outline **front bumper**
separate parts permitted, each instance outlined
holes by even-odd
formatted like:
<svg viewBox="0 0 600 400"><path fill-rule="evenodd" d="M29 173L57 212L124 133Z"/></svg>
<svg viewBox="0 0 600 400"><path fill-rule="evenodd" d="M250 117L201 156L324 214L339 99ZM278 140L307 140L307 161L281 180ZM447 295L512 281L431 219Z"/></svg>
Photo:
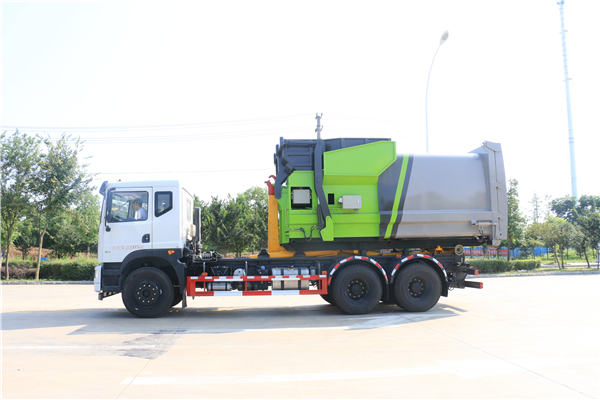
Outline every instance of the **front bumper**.
<svg viewBox="0 0 600 400"><path fill-rule="evenodd" d="M101 288L102 267L102 266L103 265L99 265L95 267L94 287L95 292L96 292L100 293L102 289Z"/></svg>

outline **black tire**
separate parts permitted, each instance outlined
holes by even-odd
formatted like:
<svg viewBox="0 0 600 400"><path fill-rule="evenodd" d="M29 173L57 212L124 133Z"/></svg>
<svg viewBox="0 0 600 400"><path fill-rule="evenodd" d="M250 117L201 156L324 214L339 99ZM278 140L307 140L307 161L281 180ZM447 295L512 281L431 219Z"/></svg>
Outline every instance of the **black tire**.
<svg viewBox="0 0 600 400"><path fill-rule="evenodd" d="M334 304L343 311L349 314L366 314L379 304L383 291L381 282L376 272L367 265L359 264L353 264L342 269L334 279L331 286L331 290L330 294Z"/></svg>
<svg viewBox="0 0 600 400"><path fill-rule="evenodd" d="M395 302L397 305L407 311L414 312L423 312L432 308L439 300L442 289L441 279L435 270L430 266L423 262L417 262L409 265L402 269L394 281L393 286L393 294Z"/></svg>
<svg viewBox="0 0 600 400"><path fill-rule="evenodd" d="M321 298L330 304L335 306L335 304L334 304L330 293L326 293L328 294L320 294Z"/></svg>
<svg viewBox="0 0 600 400"><path fill-rule="evenodd" d="M174 296L174 289L173 284L167 275L162 271L156 268L150 267L146 267L135 270L126 279L123 288L122 296L123 302L129 312L135 316L141 318L154 318L159 317L165 313L171 306Z"/></svg>
<svg viewBox="0 0 600 400"><path fill-rule="evenodd" d="M176 306L177 305L182 301L183 297L183 295L179 292L179 288L174 288L174 292L173 299L171 306L172 307Z"/></svg>

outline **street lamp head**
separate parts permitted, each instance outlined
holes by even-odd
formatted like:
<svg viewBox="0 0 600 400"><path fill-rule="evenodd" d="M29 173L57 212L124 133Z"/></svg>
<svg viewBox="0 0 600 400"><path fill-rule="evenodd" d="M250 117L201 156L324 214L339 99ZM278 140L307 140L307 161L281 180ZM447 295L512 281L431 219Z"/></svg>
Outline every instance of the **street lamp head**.
<svg viewBox="0 0 600 400"><path fill-rule="evenodd" d="M446 30L443 34L440 40L440 47L448 38L449 34L450 33Z"/></svg>

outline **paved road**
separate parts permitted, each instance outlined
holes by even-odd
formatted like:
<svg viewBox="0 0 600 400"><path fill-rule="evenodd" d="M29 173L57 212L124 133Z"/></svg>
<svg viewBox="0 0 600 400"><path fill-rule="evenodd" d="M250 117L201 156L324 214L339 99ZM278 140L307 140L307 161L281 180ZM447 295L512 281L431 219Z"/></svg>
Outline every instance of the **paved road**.
<svg viewBox="0 0 600 400"><path fill-rule="evenodd" d="M132 318L124 309L118 295L99 302L89 285L2 286L2 398L491 398L598 398L600 366L600 275L571 275L485 279L483 290L456 290L426 314L407 313L394 306L381 305L368 316L348 316L314 296L296 296L241 298L205 298L193 300L185 311L177 307L161 319L147 320Z"/></svg>

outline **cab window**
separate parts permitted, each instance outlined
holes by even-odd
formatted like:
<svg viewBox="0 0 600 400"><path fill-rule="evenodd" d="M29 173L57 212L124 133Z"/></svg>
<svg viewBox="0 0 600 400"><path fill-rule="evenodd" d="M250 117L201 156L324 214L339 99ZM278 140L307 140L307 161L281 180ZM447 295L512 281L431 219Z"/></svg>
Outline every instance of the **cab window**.
<svg viewBox="0 0 600 400"><path fill-rule="evenodd" d="M107 208L108 213L107 217L110 223L118 222L139 221L147 220L148 216L148 192L138 191L125 191L121 192L112 192L110 198L110 203Z"/></svg>
<svg viewBox="0 0 600 400"><path fill-rule="evenodd" d="M155 217L159 217L163 215L173 209L173 196L172 192L155 192Z"/></svg>

